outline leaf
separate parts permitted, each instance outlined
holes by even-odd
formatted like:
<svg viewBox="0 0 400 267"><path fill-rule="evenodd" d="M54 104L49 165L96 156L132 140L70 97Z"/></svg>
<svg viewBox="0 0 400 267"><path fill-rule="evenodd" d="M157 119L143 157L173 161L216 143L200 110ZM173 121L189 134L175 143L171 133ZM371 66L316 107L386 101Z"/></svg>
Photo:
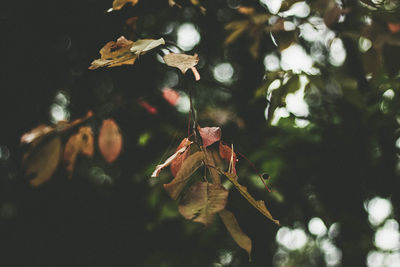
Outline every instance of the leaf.
<svg viewBox="0 0 400 267"><path fill-rule="evenodd" d="M264 201L258 200L260 201L257 201L248 193L247 188L239 184L237 180L237 175L231 173L225 172L225 176L229 179L239 192L245 197L247 201L259 211L266 217L275 223L275 224L280 225L279 221L273 218L271 214L268 209L267 209L265 204Z"/></svg>
<svg viewBox="0 0 400 267"><path fill-rule="evenodd" d="M204 157L204 153L200 151L189 156L183 163L181 167L177 173L174 179L169 183L163 185L165 190L166 190L172 199L176 200L182 190L185 186L189 178L193 175L195 171L203 165Z"/></svg>
<svg viewBox="0 0 400 267"><path fill-rule="evenodd" d="M236 162L238 161L237 158L236 153L232 151L232 149L228 146L220 142L219 147L219 153L222 159L225 159L229 164L230 168L230 173L236 174Z"/></svg>
<svg viewBox="0 0 400 267"><path fill-rule="evenodd" d="M180 94L176 91L170 88L164 88L162 91L163 97L167 102L173 106L175 106L177 103L180 97Z"/></svg>
<svg viewBox="0 0 400 267"><path fill-rule="evenodd" d="M94 140L92 131L90 127L86 126L80 128L78 133L70 137L66 144L64 152L63 159L67 164L66 168L69 173L71 179L74 168L76 159L79 153L84 154L92 158L94 151Z"/></svg>
<svg viewBox="0 0 400 267"><path fill-rule="evenodd" d="M120 153L122 148L122 136L119 128L115 121L111 119L107 119L103 121L101 129L99 134L98 143L100 151L104 158L108 163L112 163L116 160Z"/></svg>
<svg viewBox="0 0 400 267"><path fill-rule="evenodd" d="M171 163L171 172L174 177L175 177L181 166L184 160L187 158L189 154L189 150L187 148L183 153L174 158ZM181 142L176 151L177 151L184 147L189 147L192 142L187 138L184 138Z"/></svg>
<svg viewBox="0 0 400 267"><path fill-rule="evenodd" d="M116 42L112 42L114 41L109 42L100 50L101 58L94 60L89 68L91 71L100 67L111 67L120 66L126 64L133 64L136 59L136 55L130 52L130 48L133 46L134 42L126 39L124 36L119 37Z"/></svg>
<svg viewBox="0 0 400 267"><path fill-rule="evenodd" d="M27 152L28 153L24 156L23 167L27 176L33 178L29 181L34 187L38 186L51 178L59 163L62 148L61 147L61 139L57 136L38 146Z"/></svg>
<svg viewBox="0 0 400 267"><path fill-rule="evenodd" d="M213 220L216 213L224 209L227 203L228 191L221 185L213 184L206 182L198 182L189 188L182 201L178 208L179 212L187 219L202 223L206 225L210 224Z"/></svg>
<svg viewBox="0 0 400 267"><path fill-rule="evenodd" d="M175 67L181 70L182 73L185 74L187 70L197 65L199 58L196 52L193 56L184 54L169 53L163 57L164 61L168 66Z"/></svg>
<svg viewBox="0 0 400 267"><path fill-rule="evenodd" d="M193 143L186 138L184 139L183 139L181 143L178 147L175 153L171 156L162 164L158 165L152 174L151 177L157 177L163 168L164 168L170 165L174 160L176 158L181 154L186 151L187 147L191 145Z"/></svg>
<svg viewBox="0 0 400 267"><path fill-rule="evenodd" d="M390 23L388 22L387 24L388 28L391 33L396 33L400 32L400 23Z"/></svg>
<svg viewBox="0 0 400 267"><path fill-rule="evenodd" d="M138 56L152 49L165 44L165 42L163 38L161 38L156 40L152 39L144 39L136 41L131 47L130 50L133 53Z"/></svg>
<svg viewBox="0 0 400 267"><path fill-rule="evenodd" d="M248 20L242 20L240 21L234 21L229 23L225 26L225 30L231 31L231 32L225 40L223 44L228 45L235 41L238 38L247 30L250 24Z"/></svg>
<svg viewBox="0 0 400 267"><path fill-rule="evenodd" d="M37 140L41 137L53 131L54 129L54 127L46 125L40 125L30 131L22 135L20 140L21 144L29 144Z"/></svg>
<svg viewBox="0 0 400 267"><path fill-rule="evenodd" d="M220 210L219 214L228 231L237 244L242 248L247 251L248 255L249 255L249 259L251 258L252 242L250 238L243 232L238 223L233 213L225 209L221 211Z"/></svg>
<svg viewBox="0 0 400 267"><path fill-rule="evenodd" d="M198 6L203 15L206 13L206 8L204 8L201 4L199 0L191 0L191 3L196 6Z"/></svg>
<svg viewBox="0 0 400 267"><path fill-rule="evenodd" d="M202 128L198 127L198 130L202 138L203 145L205 148L220 140L221 138L221 131L220 127L206 127Z"/></svg>
<svg viewBox="0 0 400 267"><path fill-rule="evenodd" d="M109 11L114 10L120 10L125 4L129 3L133 6L134 6L140 1L138 0L114 0L112 5L112 9Z"/></svg>

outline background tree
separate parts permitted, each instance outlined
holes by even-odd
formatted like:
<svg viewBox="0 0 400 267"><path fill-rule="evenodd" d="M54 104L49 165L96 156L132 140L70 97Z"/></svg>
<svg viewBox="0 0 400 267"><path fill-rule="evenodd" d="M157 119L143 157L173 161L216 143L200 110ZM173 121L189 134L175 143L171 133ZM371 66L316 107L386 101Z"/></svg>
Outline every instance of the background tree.
<svg viewBox="0 0 400 267"><path fill-rule="evenodd" d="M0 155L0 224L3 265L67 265L208 266L396 266L400 262L398 222L399 186L398 142L400 35L399 0L378 1L175 1L179 6L170 7L168 1L136 0L119 8L110 1L97 1L79 1L3 2L0 7L4 64L2 68ZM281 223L281 229L268 221L245 201L237 191L230 190L228 208L234 212L243 230L253 241L252 263L248 262L247 254L235 244L220 221L208 227L184 219L179 215L176 202L169 199L161 186L172 179L167 171L158 178L149 178L155 166L165 160L187 134L190 90L196 107L198 121L201 126L221 126L225 142L235 143L235 150L245 155L262 172L269 173L272 193L268 193L247 160L238 154L237 171L241 181L256 198L264 200L273 214ZM78 153L72 176L60 164L50 180L33 188L20 165L26 148L20 145L20 136L41 124L56 124L59 120L83 118L89 109L95 116L84 124L92 127L95 140L99 137L103 120L111 118L119 125L123 141L120 156L111 164L104 159L96 145L92 158ZM98 57L99 50L108 42L117 40L122 35L129 40L165 38L167 45L138 57L133 65L87 70L91 62ZM196 83L190 70L185 74L164 64L162 57L169 50L179 53L179 47L189 54L198 53L200 61L196 67L202 78ZM72 129L60 135L64 145L76 131Z"/></svg>

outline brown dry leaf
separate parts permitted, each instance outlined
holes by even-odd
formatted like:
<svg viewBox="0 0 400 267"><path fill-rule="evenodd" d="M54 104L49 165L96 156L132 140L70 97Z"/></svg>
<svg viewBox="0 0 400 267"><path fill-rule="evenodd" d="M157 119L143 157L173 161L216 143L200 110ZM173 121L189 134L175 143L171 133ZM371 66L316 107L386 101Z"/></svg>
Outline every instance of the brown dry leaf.
<svg viewBox="0 0 400 267"><path fill-rule="evenodd" d="M54 127L46 125L40 125L30 131L22 135L20 140L21 144L29 144L33 142L43 136L53 131L54 129Z"/></svg>
<svg viewBox="0 0 400 267"><path fill-rule="evenodd" d="M173 163L174 160L180 155L186 151L186 149L194 142L189 141L186 137L185 139L183 139L181 143L178 147L175 153L168 158L163 164L158 165L152 174L151 177L157 177L163 168L167 167L168 166Z"/></svg>
<svg viewBox="0 0 400 267"><path fill-rule="evenodd" d="M145 39L137 40L130 48L130 52L138 56L145 53L146 52L159 46L165 44L165 40L162 38L156 40L154 39Z"/></svg>
<svg viewBox="0 0 400 267"><path fill-rule="evenodd" d="M112 5L112 9L109 11L114 10L120 10L125 4L129 3L133 6L137 4L140 1L138 0L114 0Z"/></svg>
<svg viewBox="0 0 400 267"><path fill-rule="evenodd" d="M239 192L245 197L247 201L263 214L265 216L276 224L280 225L279 221L273 218L271 214L268 209L267 209L265 204L264 201L259 200L259 201L256 200L248 193L247 188L239 184L237 180L237 175L232 173L224 172L225 176L229 179Z"/></svg>
<svg viewBox="0 0 400 267"><path fill-rule="evenodd" d="M206 225L210 224L213 220L216 213L224 209L227 203L228 191L221 185L213 184L205 182L197 182L189 188L182 201L178 208L179 212L187 219L202 223Z"/></svg>
<svg viewBox="0 0 400 267"><path fill-rule="evenodd" d="M76 159L79 153L92 157L94 152L94 140L92 131L90 127L85 126L80 128L78 133L70 137L66 144L64 151L63 159L66 163L66 168L69 174L69 178L71 179L74 168Z"/></svg>
<svg viewBox="0 0 400 267"><path fill-rule="evenodd" d="M198 127L198 130L202 138L203 145L205 148L211 145L216 142L221 140L221 128L219 127L206 127L202 128Z"/></svg>
<svg viewBox="0 0 400 267"><path fill-rule="evenodd" d="M195 171L203 165L204 157L204 153L199 151L189 156L183 163L181 167L173 180L169 183L163 185L165 190L166 190L172 199L176 200L189 179L194 173Z"/></svg>
<svg viewBox="0 0 400 267"><path fill-rule="evenodd" d="M220 210L219 214L228 231L237 244L242 248L247 251L248 255L250 260L251 258L252 242L250 238L243 232L238 223L233 213L225 209L221 211Z"/></svg>
<svg viewBox="0 0 400 267"><path fill-rule="evenodd" d="M136 55L131 52L130 49L133 46L134 42L126 39L124 36L119 37L116 42L110 41L100 50L101 58L94 60L89 68L90 70L96 69L100 67L111 67L120 66L126 64L133 64L136 59Z"/></svg>
<svg viewBox="0 0 400 267"><path fill-rule="evenodd" d="M34 186L38 186L46 181L50 179L57 167L59 162L62 148L61 147L61 138L57 136L40 145L31 149L24 157L23 166L26 176L31 177L30 183Z"/></svg>
<svg viewBox="0 0 400 267"><path fill-rule="evenodd" d="M98 144L100 151L104 158L108 163L112 163L116 160L120 153L122 148L122 136L119 128L117 124L113 119L107 119L103 121L98 140Z"/></svg>
<svg viewBox="0 0 400 267"><path fill-rule="evenodd" d="M163 58L165 62L168 66L175 67L181 70L182 73L185 74L187 70L197 65L199 58L196 52L193 56L184 54L168 53L170 54L165 55Z"/></svg>
<svg viewBox="0 0 400 267"><path fill-rule="evenodd" d="M232 151L232 149L228 146L220 142L219 147L219 154L221 158L226 160L229 164L230 168L230 173L236 174L236 162L238 161L237 158L236 153Z"/></svg>

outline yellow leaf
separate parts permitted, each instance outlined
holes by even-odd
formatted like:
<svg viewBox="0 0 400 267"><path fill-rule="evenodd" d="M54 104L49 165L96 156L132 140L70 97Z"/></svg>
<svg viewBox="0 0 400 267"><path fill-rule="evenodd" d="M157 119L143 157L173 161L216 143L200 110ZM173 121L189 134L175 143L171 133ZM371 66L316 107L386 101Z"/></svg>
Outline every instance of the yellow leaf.
<svg viewBox="0 0 400 267"><path fill-rule="evenodd" d="M38 186L44 182L50 179L57 167L60 159L61 151L61 139L57 136L56 136L40 145L27 152L27 153L24 157L23 166L26 175L31 177L33 179L29 182L34 186Z"/></svg>
<svg viewBox="0 0 400 267"><path fill-rule="evenodd" d="M260 212L269 219L275 223L275 224L280 225L279 221L273 218L271 214L268 209L267 209L265 204L264 201L259 200L259 201L256 200L248 193L247 188L239 184L237 180L237 176L235 174L226 172L224 174L232 183L236 188L246 199L246 200Z"/></svg>
<svg viewBox="0 0 400 267"><path fill-rule="evenodd" d="M137 4L140 1L138 0L114 0L112 6L112 10L120 10L125 4L129 3L133 6Z"/></svg>
<svg viewBox="0 0 400 267"><path fill-rule="evenodd" d="M119 128L115 121L111 119L107 119L103 121L101 129L99 134L98 143L100 151L104 158L108 163L112 163L116 160L120 153L122 148L122 136Z"/></svg>

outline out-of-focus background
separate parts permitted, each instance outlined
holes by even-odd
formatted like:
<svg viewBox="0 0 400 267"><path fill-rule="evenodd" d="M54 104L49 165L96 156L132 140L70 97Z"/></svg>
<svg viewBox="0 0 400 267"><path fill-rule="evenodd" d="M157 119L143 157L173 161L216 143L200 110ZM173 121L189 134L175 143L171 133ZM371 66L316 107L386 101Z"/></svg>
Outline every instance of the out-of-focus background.
<svg viewBox="0 0 400 267"><path fill-rule="evenodd" d="M270 0L251 1L231 0L175 1L181 8L169 6L167 0L140 0L134 7L129 3L119 10L110 11L112 0L75 0L69 1L3 1L0 5L1 46L0 141L0 265L7 266L285 266L400 266L399 198L400 194L400 87L400 2L395 0L322 1ZM258 199L264 200L271 212L283 225L279 228L259 213L232 187L230 191L228 208L234 212L243 230L253 241L252 262L248 262L246 252L238 247L219 220L208 227L184 219L177 211L177 203L169 198L161 186L173 177L165 170L159 178L149 178L155 166L167 158L186 135L189 106L188 87L192 88L200 126L221 126L223 139L249 158L260 172L269 174L272 193L267 192L253 168L241 156L237 165L239 180ZM89 122L97 138L102 119L112 118L119 124L123 137L123 152L113 164L107 164L96 149L92 159L79 155L71 180L61 165L49 181L36 188L31 186L21 170L22 149L19 143L21 135L40 124L51 124L84 116L91 109L98 118ZM99 57L99 51L108 41L114 41L122 35L131 40L164 37L168 45L141 56L134 65L88 71L91 61ZM200 81L193 83L190 71L184 77L178 70L165 65L160 57L169 50L179 52L177 45L189 54L198 53ZM173 106L163 98L168 87L180 94ZM146 108L144 101L155 109Z"/></svg>

